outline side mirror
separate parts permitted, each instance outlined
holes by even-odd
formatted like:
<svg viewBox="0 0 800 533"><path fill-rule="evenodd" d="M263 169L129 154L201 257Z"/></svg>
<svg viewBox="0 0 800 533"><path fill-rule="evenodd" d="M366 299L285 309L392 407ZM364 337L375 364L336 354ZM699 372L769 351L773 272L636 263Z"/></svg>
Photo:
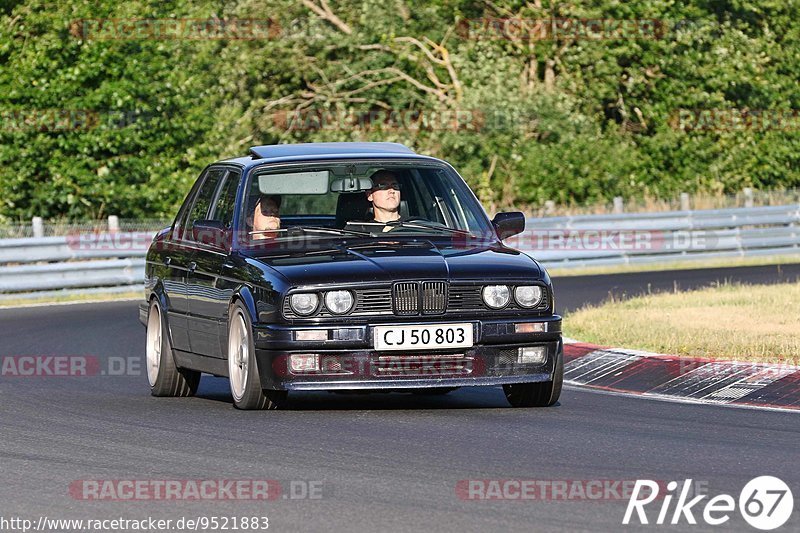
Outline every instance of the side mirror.
<svg viewBox="0 0 800 533"><path fill-rule="evenodd" d="M496 214L492 222L498 237L502 240L512 236L523 232L525 228L525 215L521 212L501 212Z"/></svg>
<svg viewBox="0 0 800 533"><path fill-rule="evenodd" d="M192 225L192 238L196 241L213 247L219 249L230 251L232 246L231 237L232 239L232 233L229 229L225 228L221 222L216 220L195 220Z"/></svg>

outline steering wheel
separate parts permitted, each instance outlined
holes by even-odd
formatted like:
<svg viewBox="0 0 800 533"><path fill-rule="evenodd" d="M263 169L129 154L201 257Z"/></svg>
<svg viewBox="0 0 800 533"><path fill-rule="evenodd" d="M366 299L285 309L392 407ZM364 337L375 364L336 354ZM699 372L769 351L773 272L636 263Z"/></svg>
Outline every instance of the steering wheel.
<svg viewBox="0 0 800 533"><path fill-rule="evenodd" d="M431 222L430 220L423 217L417 216L413 216L415 217L411 217L404 219L400 220L400 219L387 222L386 225L395 226L403 223L410 222L410 223L422 221L427 222Z"/></svg>

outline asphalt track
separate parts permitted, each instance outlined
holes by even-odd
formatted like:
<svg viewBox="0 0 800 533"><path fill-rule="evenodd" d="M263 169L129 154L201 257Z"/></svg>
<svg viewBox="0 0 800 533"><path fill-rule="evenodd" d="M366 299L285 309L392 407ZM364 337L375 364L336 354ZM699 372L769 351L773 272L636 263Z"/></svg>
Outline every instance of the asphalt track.
<svg viewBox="0 0 800 533"><path fill-rule="evenodd" d="M621 526L626 500L472 501L459 498L459 481L480 479L591 480L623 481L647 478L664 482L692 478L711 496L727 492L736 498L747 481L760 475L774 475L783 479L800 499L800 418L797 414L664 402L572 389L565 390L558 405L547 409L509 409L499 388L462 389L444 397L423 397L406 394L337 395L324 393L296 394L286 412L239 412L232 407L226 379L204 377L197 398L161 399L150 397L142 368L136 366L120 376L109 375L109 361L143 362L144 328L138 323L136 302L41 307L0 311L0 356L61 355L97 357L100 373L84 377L0 377L0 514L1 518L128 519L269 516L271 531L584 531L650 530L685 531L735 530L752 531L736 510L726 526ZM280 481L285 496L273 501L89 501L70 494L70 485L85 480L263 479ZM765 283L799 278L800 265L766 267L555 279L559 308L571 309L606 298L609 293L630 295L651 290L686 289L726 280ZM321 498L290 498L288 487L302 488L308 482L321 487ZM784 530L800 531L800 513L797 506ZM647 514L654 521L661 503L654 503Z"/></svg>

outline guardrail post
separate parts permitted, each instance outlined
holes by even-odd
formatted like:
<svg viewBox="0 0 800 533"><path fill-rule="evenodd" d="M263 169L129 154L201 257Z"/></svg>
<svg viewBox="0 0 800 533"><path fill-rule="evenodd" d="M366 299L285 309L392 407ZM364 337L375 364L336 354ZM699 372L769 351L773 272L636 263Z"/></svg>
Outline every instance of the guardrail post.
<svg viewBox="0 0 800 533"><path fill-rule="evenodd" d="M624 202L622 197L618 196L613 198L613 211L615 214L619 214L624 212Z"/></svg>
<svg viewBox="0 0 800 533"><path fill-rule="evenodd" d="M40 238L44 237L44 233L43 220L41 217L32 217L32 222L33 238Z"/></svg>
<svg viewBox="0 0 800 533"><path fill-rule="evenodd" d="M743 189L745 199L744 206L746 208L750 208L754 207L754 197L752 188L747 187Z"/></svg>
<svg viewBox="0 0 800 533"><path fill-rule="evenodd" d="M680 209L683 211L689 211L690 209L690 198L688 193L682 192L684 193L680 193Z"/></svg>
<svg viewBox="0 0 800 533"><path fill-rule="evenodd" d="M119 231L119 220L118 216L114 215L110 215L109 217L108 215L108 226L109 232L114 233Z"/></svg>

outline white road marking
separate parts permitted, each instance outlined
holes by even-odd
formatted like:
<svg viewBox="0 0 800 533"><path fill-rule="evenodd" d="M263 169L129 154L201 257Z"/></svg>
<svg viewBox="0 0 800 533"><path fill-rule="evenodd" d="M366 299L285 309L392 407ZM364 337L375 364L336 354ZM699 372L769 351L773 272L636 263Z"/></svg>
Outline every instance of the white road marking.
<svg viewBox="0 0 800 533"><path fill-rule="evenodd" d="M631 364L646 357L657 357L665 362L682 361L680 357L671 357L638 350L616 349L599 349L576 358L565 365L565 383L575 388L585 390L683 403L711 405L719 405L786 412L800 412L800 410L775 406L765 406L733 404L738 400L800 370L800 367L789 365L771 365L767 363L752 363L729 361L711 361L686 359L687 363L700 365L657 386L649 392L617 391L590 388L592 382L615 372L619 375L624 375L624 369ZM681 396L675 393L687 394Z"/></svg>

